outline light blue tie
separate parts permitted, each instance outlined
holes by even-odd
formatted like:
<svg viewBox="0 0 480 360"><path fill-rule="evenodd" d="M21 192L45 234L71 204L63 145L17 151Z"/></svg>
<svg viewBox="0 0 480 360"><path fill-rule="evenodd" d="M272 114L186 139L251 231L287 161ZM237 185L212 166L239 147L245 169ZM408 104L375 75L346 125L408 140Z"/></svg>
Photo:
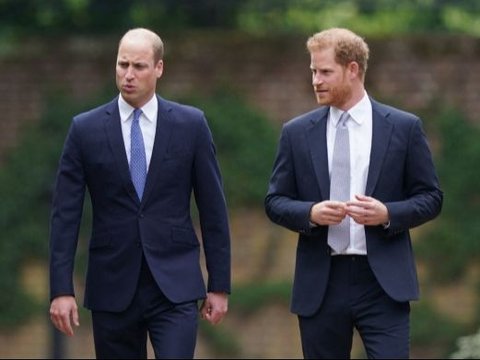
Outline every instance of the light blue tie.
<svg viewBox="0 0 480 360"><path fill-rule="evenodd" d="M338 122L337 127L333 153L331 174L330 191L330 200L342 201L343 202L350 200L350 155L349 132L346 124L350 117L346 110L341 116ZM339 225L330 225L328 232L328 243L335 252L340 253L348 247L350 242L350 219L347 215Z"/></svg>
<svg viewBox="0 0 480 360"><path fill-rule="evenodd" d="M139 198L141 201L143 194L145 185L147 170L145 148L142 133L139 122L139 118L142 113L142 109L135 109L133 113L133 118L131 126L131 147L130 166L131 178Z"/></svg>

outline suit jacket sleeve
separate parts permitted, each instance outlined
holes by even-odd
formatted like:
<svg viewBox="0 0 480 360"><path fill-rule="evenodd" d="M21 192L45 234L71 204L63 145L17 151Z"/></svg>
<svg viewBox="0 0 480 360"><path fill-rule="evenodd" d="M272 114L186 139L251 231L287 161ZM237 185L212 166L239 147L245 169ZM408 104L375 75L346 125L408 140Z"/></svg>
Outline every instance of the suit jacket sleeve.
<svg viewBox="0 0 480 360"><path fill-rule="evenodd" d="M85 191L85 179L82 164L79 140L74 120L71 126L65 142L59 165L54 189L50 229L50 299L63 295L74 295L73 279L74 259L77 246L79 229L81 220Z"/></svg>
<svg viewBox="0 0 480 360"><path fill-rule="evenodd" d="M212 292L223 292L230 293L231 270L230 240L227 210L223 190L223 186L220 172L216 157L216 151L212 136L204 116L198 132L193 174L193 186L194 194L199 213L201 231L205 254L206 266L208 274L207 291Z"/></svg>
<svg viewBox="0 0 480 360"><path fill-rule="evenodd" d="M398 233L420 225L434 218L440 213L443 199L443 193L440 189L439 184L431 154L426 137L421 125L421 121L417 118L413 123L408 132L408 142L404 176L403 198L398 201L385 202L387 207L390 219L390 226L388 230L388 235L394 235Z"/></svg>
<svg viewBox="0 0 480 360"><path fill-rule="evenodd" d="M272 221L293 231L307 235L317 230L310 226L310 211L315 202L299 200L298 187L296 183L293 154L291 147L290 135L292 136L289 131L292 126L284 125L282 131L267 194L265 200L265 207L267 215Z"/></svg>

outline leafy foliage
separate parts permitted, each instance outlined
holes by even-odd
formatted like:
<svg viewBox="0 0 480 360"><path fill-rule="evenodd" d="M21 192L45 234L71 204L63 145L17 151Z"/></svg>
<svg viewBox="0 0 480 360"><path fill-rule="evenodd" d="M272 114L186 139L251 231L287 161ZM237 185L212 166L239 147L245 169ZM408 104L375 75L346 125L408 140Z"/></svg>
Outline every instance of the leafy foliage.
<svg viewBox="0 0 480 360"><path fill-rule="evenodd" d="M420 302L412 306L411 321L411 333L412 345L423 347L429 346L440 349L444 352L447 353L454 343L456 338L462 333L462 326L458 323L441 314L437 311L427 302Z"/></svg>
<svg viewBox="0 0 480 360"><path fill-rule="evenodd" d="M457 32L475 35L480 35L480 2L467 0L318 0L169 0L32 0L2 0L0 4L0 37L12 35L44 35L94 33L119 33L135 26L159 28L162 32L187 28L199 29L204 28L232 29L254 33L271 33L314 32L330 26L346 26L365 35L379 35L439 31Z"/></svg>
<svg viewBox="0 0 480 360"><path fill-rule="evenodd" d="M477 330L477 332L470 335L466 335L458 338L456 342L458 348L448 357L451 359L476 359L480 358L480 330Z"/></svg>
<svg viewBox="0 0 480 360"><path fill-rule="evenodd" d="M439 147L436 157L436 163L441 186L444 192L444 200L442 212L439 218L425 236L421 238L416 247L419 257L428 263L431 275L435 281L451 281L463 275L468 267L480 258L480 225L478 221L478 214L480 210L480 193L478 189L478 180L480 176L480 144L478 140L480 136L480 130L474 125L470 123L457 111L450 109L444 109L436 116L429 115L436 120L433 130L437 132Z"/></svg>
<svg viewBox="0 0 480 360"><path fill-rule="evenodd" d="M227 199L230 206L237 207L253 205L258 207L263 205L263 199L266 193L276 147L277 134L275 129L264 116L248 107L241 99L232 92L221 89L208 98L189 98L184 101L199 107L204 111L215 141Z"/></svg>
<svg viewBox="0 0 480 360"><path fill-rule="evenodd" d="M103 33L123 32L134 26L153 27L158 27L164 30L174 30L187 27L200 28L208 26L213 27L231 27L234 21L239 2L235 0L208 1L186 0L49 0L42 1L32 0L2 0L0 4L0 29L22 35L54 35L58 34Z"/></svg>
<svg viewBox="0 0 480 360"><path fill-rule="evenodd" d="M52 180L68 123L67 109L71 108L67 102L64 107L53 106L53 102L48 104L46 113L39 123L25 130L23 138L16 149L10 155L5 164L0 170L0 227L2 228L0 246L0 293L10 296L0 296L0 327L11 325L27 318L38 308L34 306L37 301L30 297L21 286L20 277L20 270L25 261L31 258L47 258L49 209Z"/></svg>
<svg viewBox="0 0 480 360"><path fill-rule="evenodd" d="M480 11L479 3L468 1L442 0L425 1L417 0L398 1L394 0L327 0L323 1L307 0L282 0L278 1L248 1L239 13L238 23L241 28L254 33L289 33L293 32L312 33L328 27L341 26L346 27L365 35L382 36L396 34L427 32L458 32L472 34L478 34L480 25L477 19Z"/></svg>

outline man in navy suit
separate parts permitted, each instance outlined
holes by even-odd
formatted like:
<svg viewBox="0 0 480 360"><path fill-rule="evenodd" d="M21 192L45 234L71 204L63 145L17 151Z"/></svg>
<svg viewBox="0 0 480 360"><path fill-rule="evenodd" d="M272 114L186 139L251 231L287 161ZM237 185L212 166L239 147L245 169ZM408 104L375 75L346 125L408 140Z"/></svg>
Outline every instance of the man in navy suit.
<svg viewBox="0 0 480 360"><path fill-rule="evenodd" d="M73 335L73 325L79 325L72 275L85 191L89 191L93 212L84 304L91 311L96 355L100 358L146 358L147 333L157 358L192 358L194 354L199 312L197 301L203 299L200 311L202 317L213 324L219 323L226 314L230 289L230 239L226 205L212 137L203 113L195 108L168 101L156 95L156 84L163 72L163 43L159 36L150 30L138 28L126 32L119 44L116 65L116 81L120 94L111 102L74 117L65 143L58 170L52 208L50 250L51 320L58 329L69 336ZM190 212L192 192L198 209L208 280L205 288L200 262L200 244L194 229ZM133 176L134 148L142 153L146 178L139 186ZM138 147L139 131L133 128L134 112L140 128L142 145Z"/></svg>
<svg viewBox="0 0 480 360"><path fill-rule="evenodd" d="M409 230L434 218L440 213L443 199L432 158L420 119L414 115L377 102L367 95L364 86L369 50L363 39L347 29L333 28L315 34L307 40L307 46L311 59L312 82L319 108L289 121L283 128L265 202L266 213L273 222L299 233L291 310L298 315L304 358L350 358L353 329L359 330L368 358L409 358L409 301L418 299L419 290ZM343 169L343 175L333 175L332 169ZM335 194L348 193L346 200Z"/></svg>

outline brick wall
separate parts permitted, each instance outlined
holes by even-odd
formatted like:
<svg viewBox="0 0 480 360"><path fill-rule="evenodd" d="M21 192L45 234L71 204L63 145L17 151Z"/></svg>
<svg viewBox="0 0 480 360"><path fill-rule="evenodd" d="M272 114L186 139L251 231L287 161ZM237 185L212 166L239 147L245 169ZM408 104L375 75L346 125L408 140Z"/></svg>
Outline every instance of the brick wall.
<svg viewBox="0 0 480 360"><path fill-rule="evenodd" d="M315 104L310 82L309 58L304 46L305 38L298 36L283 38L255 38L233 33L206 33L197 32L163 36L166 46L165 73L159 84L159 92L168 97L177 97L188 93L199 94L209 93L219 86L244 95L252 105L266 112L273 121L283 122L296 115L313 108ZM57 89L79 100L87 99L101 89L114 87L114 68L116 48L118 39L105 37L44 40L26 40L8 54L0 55L0 113L4 116L0 123L0 161L17 140L23 124L38 119L43 109L45 96ZM436 100L456 106L464 111L473 120L480 111L480 39L446 36L424 37L385 39L367 39L371 49L371 56L366 83L368 92L377 98L414 111L423 107Z"/></svg>

